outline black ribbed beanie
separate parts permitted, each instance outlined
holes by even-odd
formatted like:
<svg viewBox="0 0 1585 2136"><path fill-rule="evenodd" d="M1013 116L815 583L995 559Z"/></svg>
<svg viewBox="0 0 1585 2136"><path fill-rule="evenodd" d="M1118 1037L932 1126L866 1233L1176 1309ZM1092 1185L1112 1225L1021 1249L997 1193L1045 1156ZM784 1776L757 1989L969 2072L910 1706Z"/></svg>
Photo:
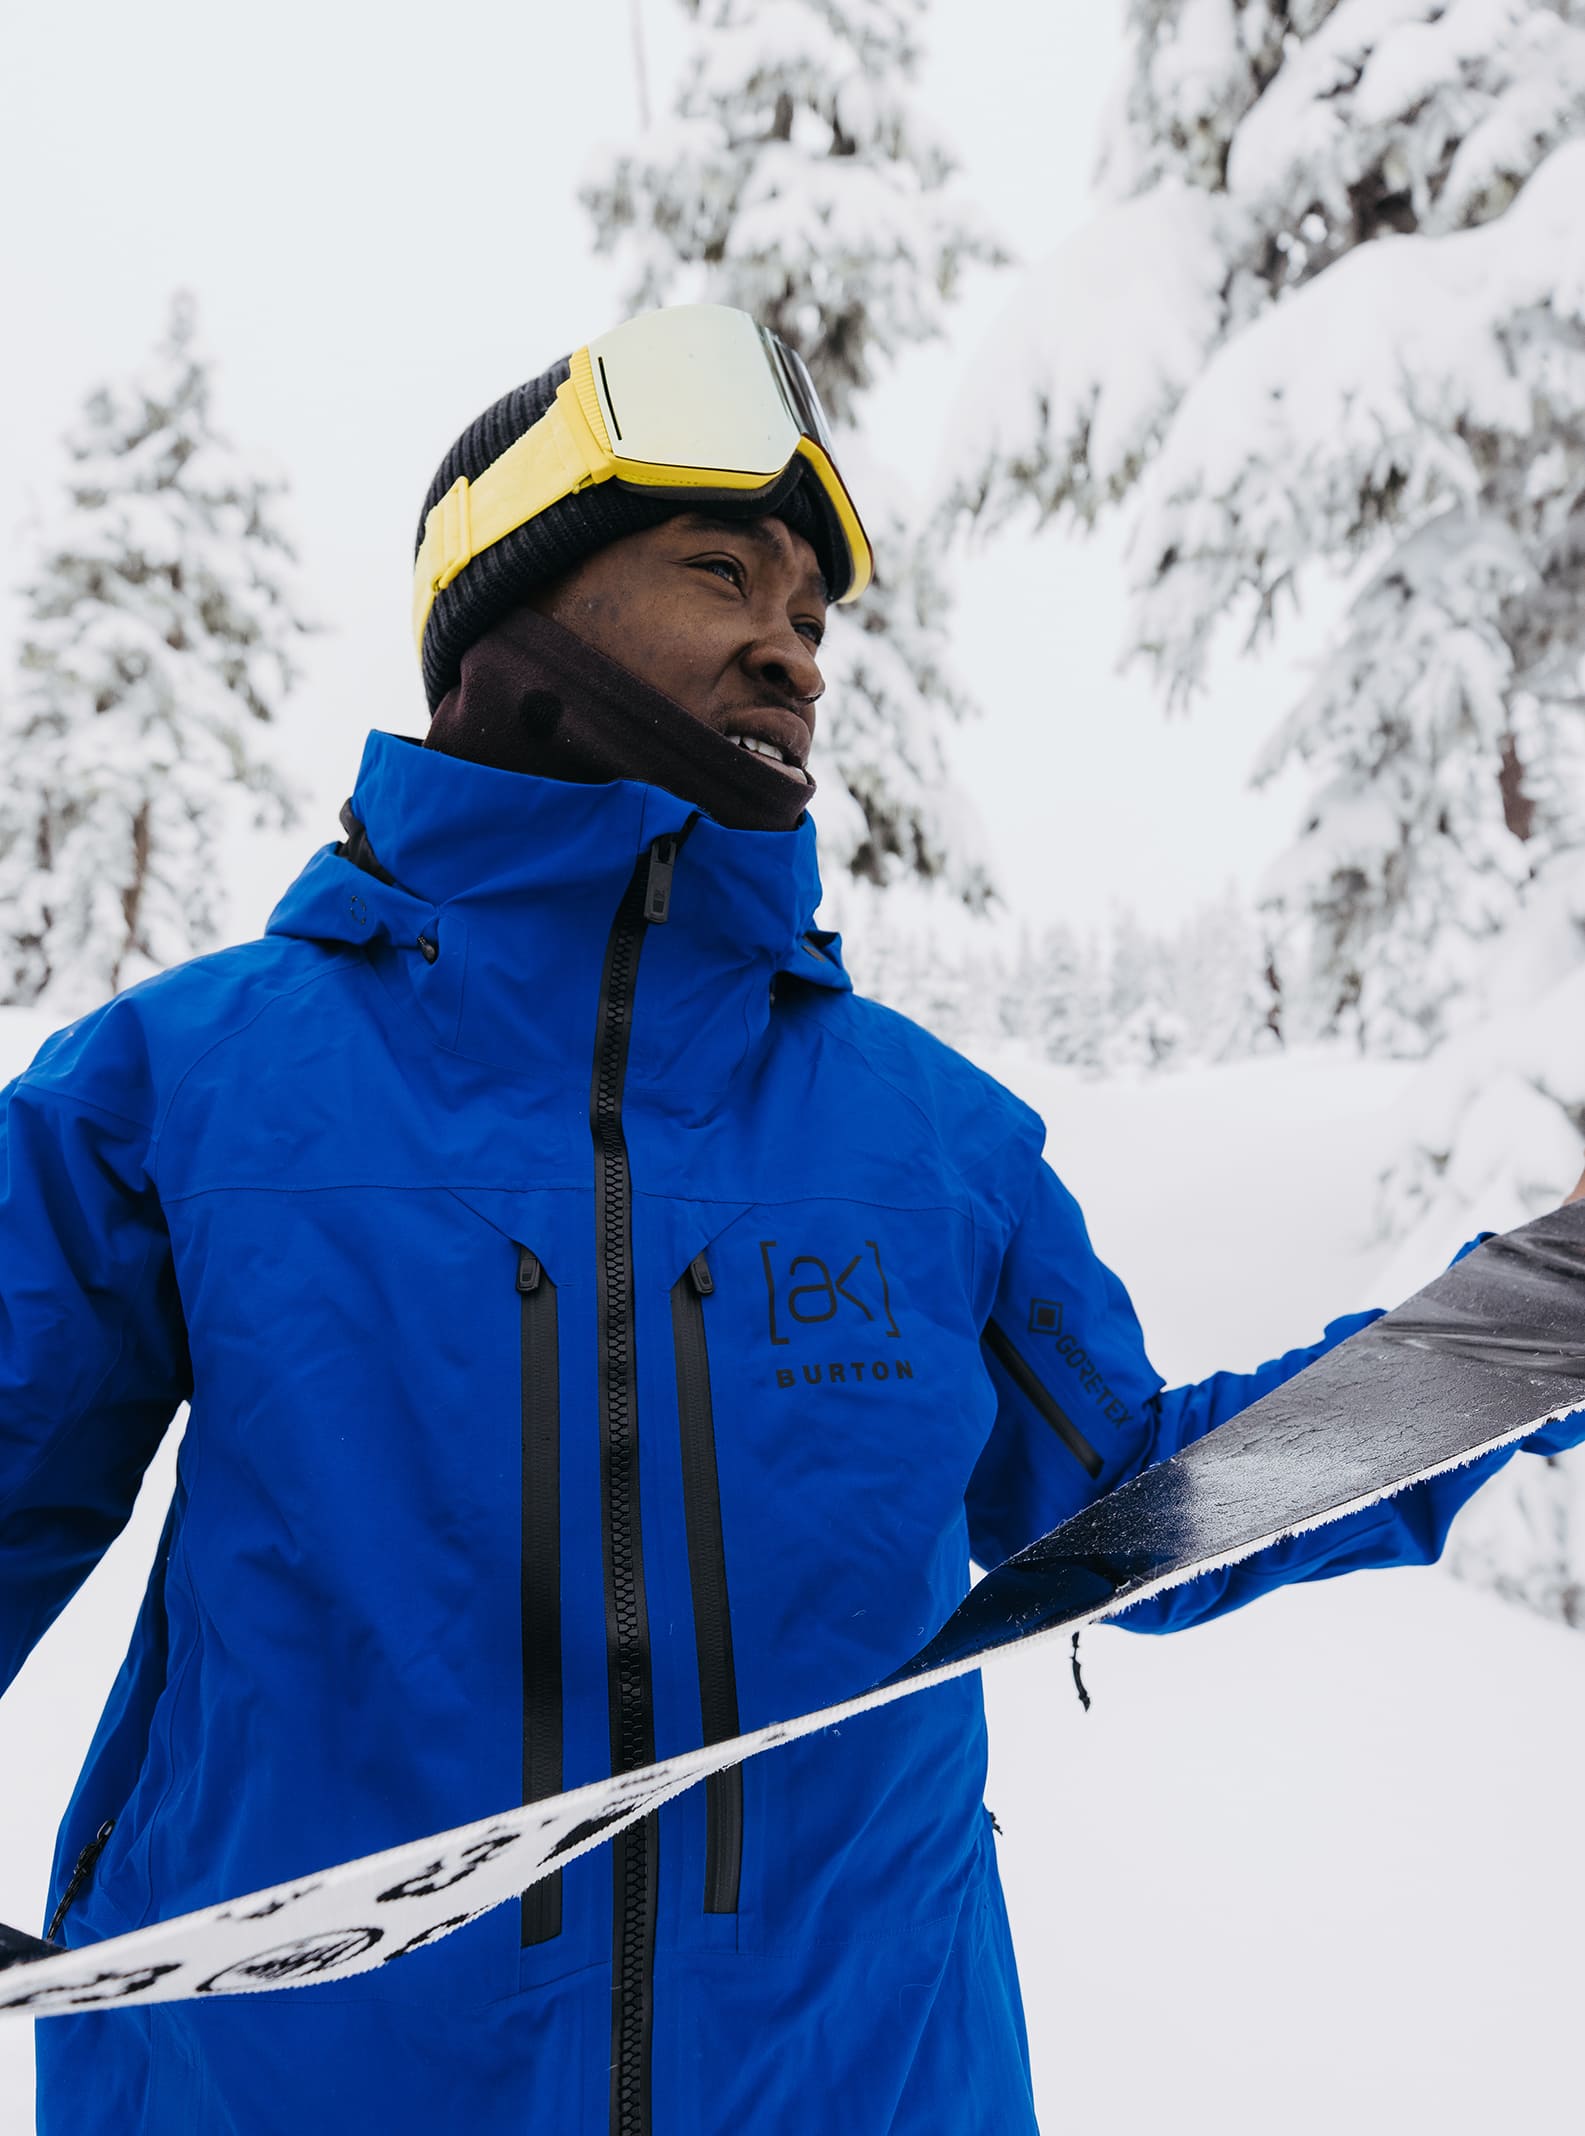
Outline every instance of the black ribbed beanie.
<svg viewBox="0 0 1585 2136"><path fill-rule="evenodd" d="M610 480L564 498L475 556L435 599L424 634L422 664L426 696L432 713L457 682L466 648L533 593L609 543L657 525L687 506L659 492L637 492ZM421 546L429 512L462 475L473 482L548 410L570 369L564 358L536 377L506 393L464 431L447 453L428 490L420 513L415 551ZM813 546L829 585L836 583L837 571L826 515L811 496L812 479L790 469L787 495L740 508L747 517L774 512ZM734 507L712 502L710 512L727 513Z"/></svg>

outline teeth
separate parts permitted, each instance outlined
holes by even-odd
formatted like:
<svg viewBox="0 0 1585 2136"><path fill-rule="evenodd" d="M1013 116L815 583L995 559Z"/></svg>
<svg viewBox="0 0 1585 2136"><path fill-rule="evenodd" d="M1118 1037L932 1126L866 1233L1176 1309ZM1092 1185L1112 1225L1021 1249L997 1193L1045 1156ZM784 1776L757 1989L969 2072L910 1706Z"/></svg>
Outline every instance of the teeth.
<svg viewBox="0 0 1585 2136"><path fill-rule="evenodd" d="M775 762L786 764L789 760L784 751L777 745L768 741L743 735L735 735L731 737L742 749L771 758Z"/></svg>

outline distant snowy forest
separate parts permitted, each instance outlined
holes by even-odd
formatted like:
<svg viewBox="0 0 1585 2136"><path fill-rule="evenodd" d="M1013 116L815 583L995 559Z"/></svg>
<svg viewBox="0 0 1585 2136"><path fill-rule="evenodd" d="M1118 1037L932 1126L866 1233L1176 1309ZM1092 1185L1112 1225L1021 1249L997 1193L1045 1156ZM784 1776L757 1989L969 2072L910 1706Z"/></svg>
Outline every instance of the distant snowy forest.
<svg viewBox="0 0 1585 2136"><path fill-rule="evenodd" d="M1381 1194L1384 1231L1439 1242L1465 1218L1502 1226L1538 1212L1572 1183L1585 1130L1585 22L1585 0L1129 0L1126 68L1100 125L1092 218L1051 256L1014 263L951 148L951 112L924 108L917 86L927 0L686 0L681 63L655 87L653 119L584 183L590 241L616 258L632 306L707 298L749 307L802 352L825 398L880 556L874 593L832 621L819 816L827 873L841 875L860 981L956 1043L997 1042L1097 1077L1316 1045L1420 1062ZM58 502L37 528L19 638L0 684L0 1004L65 1016L225 936L225 826L291 813L291 770L271 738L311 616L268 481L224 438L193 300L181 297L150 361L95 393L66 444ZM1251 778L1302 767L1308 800L1253 906L1234 892L1162 934L1120 908L1087 932L1006 913L981 825L946 769L949 728L1000 710L976 703L953 661L953 557L1019 527L1112 520L1128 526L1132 603L1124 656L1150 665L1166 710L1216 720L1204 683L1213 646L1279 638L1298 607L1331 589L1340 620L1299 696L1276 708ZM1465 1558L1477 1576L1572 1622L1585 1617L1585 1512L1563 1468L1514 1486ZM960 355L961 390L942 416L937 480L880 465L866 442L866 410L903 352L936 340ZM969 276L997 277L1006 306L989 346L957 349L953 308Z"/></svg>

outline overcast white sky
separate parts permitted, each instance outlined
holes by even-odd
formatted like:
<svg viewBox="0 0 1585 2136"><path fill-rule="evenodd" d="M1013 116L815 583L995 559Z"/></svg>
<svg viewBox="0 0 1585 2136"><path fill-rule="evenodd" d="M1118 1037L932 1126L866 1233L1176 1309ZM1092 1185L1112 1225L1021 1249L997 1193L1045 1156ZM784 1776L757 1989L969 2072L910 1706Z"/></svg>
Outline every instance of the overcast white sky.
<svg viewBox="0 0 1585 2136"><path fill-rule="evenodd" d="M95 379L135 362L161 329L170 290L192 287L220 367L219 416L234 440L271 458L290 479L310 603L326 625L286 724L292 759L312 798L301 829L245 866L237 929L255 928L298 859L330 835L369 726L418 731L425 715L406 625L412 529L427 481L451 437L491 398L620 315L618 271L592 254L575 187L597 144L637 127L630 0L581 0L577 9L458 0L443 13L398 0L374 8L279 0L268 9L219 9L208 0L81 1L11 13L0 101L0 179L8 203L0 404L0 581L10 588L29 566L28 510L57 480L60 434ZM1121 898L1164 923L1233 877L1248 883L1284 839L1295 801L1247 794L1243 770L1287 689L1282 668L1224 661L1210 702L1191 719L1167 721L1145 675L1113 672L1123 626L1120 531L1091 544L1022 532L961 560L960 664L988 710L956 747L960 776L985 815L1009 905L1020 920L1095 923ZM1082 219L1096 127L1118 60L1121 1L940 0L930 20L925 102L959 146L968 183L1018 256L1035 259ZM966 364L984 350L1013 277L981 275L966 297L951 346L905 357L871 410L877 450L927 467ZM655 97L662 102L682 13L673 0L639 0Z"/></svg>

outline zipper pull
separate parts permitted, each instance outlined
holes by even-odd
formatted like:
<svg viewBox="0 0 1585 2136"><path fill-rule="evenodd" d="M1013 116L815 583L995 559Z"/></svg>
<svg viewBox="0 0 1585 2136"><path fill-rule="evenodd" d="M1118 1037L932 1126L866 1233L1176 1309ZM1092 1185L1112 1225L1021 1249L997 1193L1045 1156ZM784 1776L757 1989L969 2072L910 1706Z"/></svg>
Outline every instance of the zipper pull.
<svg viewBox="0 0 1585 2136"><path fill-rule="evenodd" d="M655 840L650 850L644 902L644 919L652 924L664 924L668 917L673 875L681 841L675 835L666 835Z"/></svg>
<svg viewBox="0 0 1585 2136"><path fill-rule="evenodd" d="M518 1292L525 1295L531 1294L537 1290L542 1274L541 1264L531 1250L520 1246L516 1285Z"/></svg>
<svg viewBox="0 0 1585 2136"><path fill-rule="evenodd" d="M689 1266L688 1275L696 1294L702 1298L713 1294L715 1286L705 1253L701 1252Z"/></svg>
<svg viewBox="0 0 1585 2136"><path fill-rule="evenodd" d="M83 1847L46 1931L46 1941L54 1942L70 1909L85 1885L114 1829L114 1820L102 1824L94 1838Z"/></svg>

